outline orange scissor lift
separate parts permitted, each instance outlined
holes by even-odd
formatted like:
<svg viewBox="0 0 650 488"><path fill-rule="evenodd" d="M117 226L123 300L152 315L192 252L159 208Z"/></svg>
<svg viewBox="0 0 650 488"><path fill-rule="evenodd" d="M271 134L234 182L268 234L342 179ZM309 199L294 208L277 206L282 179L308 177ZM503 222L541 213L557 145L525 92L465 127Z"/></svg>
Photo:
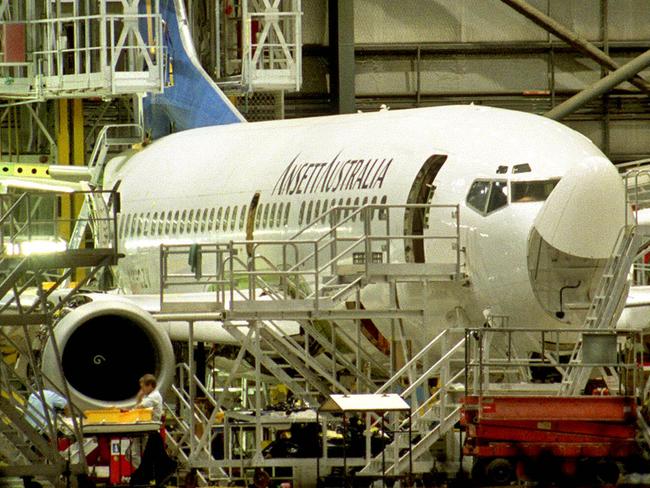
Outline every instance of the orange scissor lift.
<svg viewBox="0 0 650 488"><path fill-rule="evenodd" d="M461 422L464 432L463 455L474 457L472 478L477 485L505 485L517 481L531 481L540 483L563 482L573 486L594 486L615 484L620 475L620 465L628 466L639 457L638 397L643 378L641 357L629 352L639 350L635 345L644 341L638 335L615 332L612 341L614 362L608 362L607 371L617 378L617 389L610 391L594 390L601 395L558 395L561 389L551 390L551 384L542 384L536 392L534 384L528 384L529 391L517 390L522 383L512 383L498 390L489 381L490 369L499 366L502 377L513 368L544 367L554 371L562 367L561 363L544 360L519 360L513 350L502 346L519 342L522 337L507 331L482 330L468 333L468 345L471 337L477 345L466 350L466 395L463 400ZM485 335L503 333L508 339L501 341L501 355L488 357L488 350L496 340L485 342ZM596 365L589 364L590 368L596 370ZM547 394L540 393L546 386Z"/></svg>
<svg viewBox="0 0 650 488"><path fill-rule="evenodd" d="M560 397L546 396L491 396L485 397L469 396L465 398L461 422L465 429L464 454L476 457L472 478L493 484L506 484L514 480L573 479L592 485L615 483L619 473L617 461L627 461L638 453L636 437L637 427L636 398L624 396Z"/></svg>

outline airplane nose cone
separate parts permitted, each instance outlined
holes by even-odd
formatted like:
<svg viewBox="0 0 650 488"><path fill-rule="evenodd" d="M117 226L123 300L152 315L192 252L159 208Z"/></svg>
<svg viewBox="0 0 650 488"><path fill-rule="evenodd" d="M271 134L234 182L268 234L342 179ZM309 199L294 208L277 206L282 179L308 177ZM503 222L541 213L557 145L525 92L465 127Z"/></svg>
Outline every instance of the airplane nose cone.
<svg viewBox="0 0 650 488"><path fill-rule="evenodd" d="M619 232L625 221L626 204L623 182L615 167L607 159L600 157L592 157L573 167L564 175L547 199L534 222L534 226L545 241L562 252L583 258L604 259L610 256Z"/></svg>

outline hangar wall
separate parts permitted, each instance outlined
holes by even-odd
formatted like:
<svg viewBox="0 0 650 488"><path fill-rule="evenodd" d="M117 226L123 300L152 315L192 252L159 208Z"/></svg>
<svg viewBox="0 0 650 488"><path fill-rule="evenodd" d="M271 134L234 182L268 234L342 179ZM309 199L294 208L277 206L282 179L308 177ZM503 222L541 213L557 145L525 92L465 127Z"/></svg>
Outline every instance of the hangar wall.
<svg viewBox="0 0 650 488"><path fill-rule="evenodd" d="M595 82L606 73L598 63L582 55L499 0L464 1L450 0L354 0L355 83L356 107L362 110L375 110L383 103L396 108L472 102L542 113ZM530 0L529 4L545 13L605 51L620 65L650 49L650 10L646 0ZM650 156L650 109L648 97L628 82L563 120L595 141L614 161L621 162ZM295 116L330 112L327 101L329 91L328 4L321 0L303 0L304 83L302 92L287 97L287 115ZM650 69L640 74L650 80Z"/></svg>

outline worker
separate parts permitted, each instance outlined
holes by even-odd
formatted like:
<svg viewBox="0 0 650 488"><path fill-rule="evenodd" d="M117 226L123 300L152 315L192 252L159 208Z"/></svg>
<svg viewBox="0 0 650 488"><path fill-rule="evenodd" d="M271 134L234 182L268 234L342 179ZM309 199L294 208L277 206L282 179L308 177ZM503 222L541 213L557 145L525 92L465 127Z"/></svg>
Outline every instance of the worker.
<svg viewBox="0 0 650 488"><path fill-rule="evenodd" d="M62 413L67 416L70 416L70 410L67 399L56 392L44 388L42 391L33 391L28 398L27 406L25 414L26 421L43 435L49 437L48 424L48 416L50 421L55 422L58 413Z"/></svg>
<svg viewBox="0 0 650 488"><path fill-rule="evenodd" d="M248 488L267 488L270 484L271 479L267 472L260 468L256 468L254 474L253 479L253 483Z"/></svg>
<svg viewBox="0 0 650 488"><path fill-rule="evenodd" d="M135 486L148 485L154 479L157 486L161 486L172 476L176 469L177 463L169 457L165 449L163 440L158 430L149 434L139 467L131 474L130 485ZM152 408L152 420L159 423L162 419L163 401L161 394L156 390L157 384L155 376L151 374L146 374L139 380L140 390L137 396L135 408Z"/></svg>
<svg viewBox="0 0 650 488"><path fill-rule="evenodd" d="M162 417L163 407L163 400L160 392L156 390L157 382L155 376L151 374L146 374L139 379L140 386L140 390L137 395L135 408L152 408L152 420L155 422L160 422Z"/></svg>

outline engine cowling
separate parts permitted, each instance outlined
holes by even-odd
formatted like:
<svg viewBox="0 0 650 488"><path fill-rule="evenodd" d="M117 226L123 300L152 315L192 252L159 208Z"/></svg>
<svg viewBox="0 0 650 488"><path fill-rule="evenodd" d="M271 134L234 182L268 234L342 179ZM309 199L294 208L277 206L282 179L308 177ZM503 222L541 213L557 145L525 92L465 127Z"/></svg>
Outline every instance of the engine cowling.
<svg viewBox="0 0 650 488"><path fill-rule="evenodd" d="M43 351L42 366L44 371L57 388L62 388L66 380L74 404L84 409L132 405L139 388L138 380L143 374L151 373L156 376L159 390L164 391L172 383L174 372L174 355L170 339L149 313L132 304L119 301L100 301L83 304L66 315L54 327L54 337L61 356L61 369L58 365L56 349L50 338Z"/></svg>

